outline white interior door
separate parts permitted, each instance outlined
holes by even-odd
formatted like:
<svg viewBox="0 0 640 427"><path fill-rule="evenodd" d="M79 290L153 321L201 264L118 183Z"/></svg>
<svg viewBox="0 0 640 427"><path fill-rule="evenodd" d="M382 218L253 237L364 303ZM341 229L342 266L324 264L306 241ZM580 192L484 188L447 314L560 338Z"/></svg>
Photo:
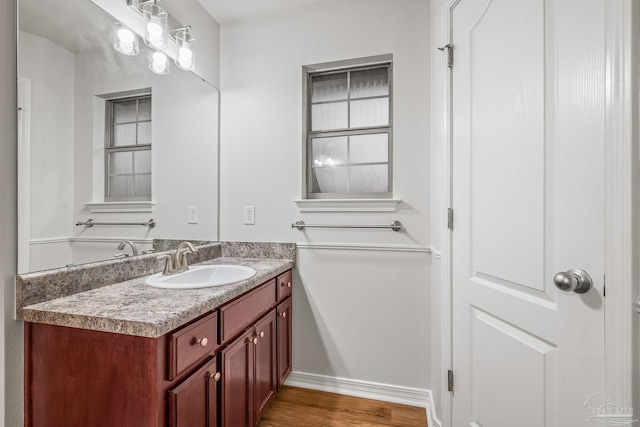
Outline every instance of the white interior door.
<svg viewBox="0 0 640 427"><path fill-rule="evenodd" d="M453 322L453 366L455 382L452 404L453 426L504 427L573 427L587 425L593 409L584 403L591 394L604 392L604 138L605 125L604 0L462 0L452 8L452 40L454 55L452 105L453 207L456 218L452 238ZM554 284L554 274L573 268L583 268L593 279L593 288L584 294L560 291Z"/></svg>

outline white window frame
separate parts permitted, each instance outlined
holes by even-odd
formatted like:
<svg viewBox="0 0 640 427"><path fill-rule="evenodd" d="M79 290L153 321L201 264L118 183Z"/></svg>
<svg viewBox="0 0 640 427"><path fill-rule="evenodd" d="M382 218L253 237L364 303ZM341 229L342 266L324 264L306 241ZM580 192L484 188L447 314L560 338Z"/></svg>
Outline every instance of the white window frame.
<svg viewBox="0 0 640 427"><path fill-rule="evenodd" d="M338 62L312 65L303 67L303 112L304 143L303 176L303 200L298 202L306 200L349 200L392 199L393 195L393 64L392 55L381 55L376 57L364 58ZM388 67L389 71L389 124L384 126L378 126L348 129L343 129L327 131L311 131L311 76L377 68ZM342 193L313 193L312 188L312 179L313 175L311 141L313 137L356 135L369 134L367 133L388 133L388 192L375 192L358 193L354 192ZM394 200L393 210L399 200Z"/></svg>
<svg viewBox="0 0 640 427"><path fill-rule="evenodd" d="M152 148L152 144L140 144L116 147L112 145L113 139L113 105L119 102L137 100L148 98L151 102L152 97L150 92L147 93L129 94L126 96L113 97L105 100L105 121L104 144L104 201L108 203L113 202L125 202L152 201L152 187L149 196L114 197L110 197L109 186L110 167L109 163L110 153L122 152L145 151L151 152ZM143 175L148 175L152 178L152 171L148 174L140 174ZM136 123L140 122L136 118Z"/></svg>

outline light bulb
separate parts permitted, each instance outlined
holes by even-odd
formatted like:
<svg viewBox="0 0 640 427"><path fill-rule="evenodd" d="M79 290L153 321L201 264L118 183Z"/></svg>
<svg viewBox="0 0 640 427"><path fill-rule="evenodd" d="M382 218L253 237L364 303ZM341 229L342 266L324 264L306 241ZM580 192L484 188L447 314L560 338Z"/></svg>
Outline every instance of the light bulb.
<svg viewBox="0 0 640 427"><path fill-rule="evenodd" d="M118 22L114 24L114 42L113 47L119 52L126 55L135 55L139 53L138 45L138 41L136 36L134 32L130 29Z"/></svg>
<svg viewBox="0 0 640 427"><path fill-rule="evenodd" d="M151 39L152 38L157 38L162 37L162 33L163 33L162 27L158 24L154 22L151 22L147 24L147 31Z"/></svg>
<svg viewBox="0 0 640 427"><path fill-rule="evenodd" d="M192 52L189 48L181 47L178 52L178 61L179 65L183 68L190 68L192 65L193 54Z"/></svg>
<svg viewBox="0 0 640 427"><path fill-rule="evenodd" d="M160 52L156 52L152 54L150 66L151 70L156 73L160 74L164 74L168 73L168 58L164 53Z"/></svg>
<svg viewBox="0 0 640 427"><path fill-rule="evenodd" d="M132 31L130 29L126 28L120 28L117 32L117 36L119 40L122 44L125 44L132 45L134 40L134 35Z"/></svg>
<svg viewBox="0 0 640 427"><path fill-rule="evenodd" d="M122 53L129 55L133 53L134 52L134 48L133 44L129 43L121 43L120 46Z"/></svg>
<svg viewBox="0 0 640 427"><path fill-rule="evenodd" d="M163 39L161 38L150 38L149 41L152 47L156 49L161 49L163 45Z"/></svg>

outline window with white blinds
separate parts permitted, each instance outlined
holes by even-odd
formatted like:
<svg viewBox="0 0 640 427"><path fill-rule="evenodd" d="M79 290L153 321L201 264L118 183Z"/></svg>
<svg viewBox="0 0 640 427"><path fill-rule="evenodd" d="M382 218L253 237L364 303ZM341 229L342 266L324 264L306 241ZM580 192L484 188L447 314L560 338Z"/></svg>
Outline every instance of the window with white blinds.
<svg viewBox="0 0 640 427"><path fill-rule="evenodd" d="M109 202L120 201L142 201L151 200L151 95L145 95L105 101L107 119L105 146L105 201Z"/></svg>
<svg viewBox="0 0 640 427"><path fill-rule="evenodd" d="M392 196L392 67L390 62L371 66L309 73L307 84L307 198L383 198Z"/></svg>

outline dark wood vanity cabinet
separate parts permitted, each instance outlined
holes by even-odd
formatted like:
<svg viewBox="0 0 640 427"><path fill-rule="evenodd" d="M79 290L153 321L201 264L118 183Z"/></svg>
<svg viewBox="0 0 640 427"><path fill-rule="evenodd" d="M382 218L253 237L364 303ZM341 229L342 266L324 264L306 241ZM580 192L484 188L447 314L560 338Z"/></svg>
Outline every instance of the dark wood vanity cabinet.
<svg viewBox="0 0 640 427"><path fill-rule="evenodd" d="M237 310L239 306L250 307L253 311L253 318L257 317L256 313L260 313L261 317L250 325L241 335L221 350L220 355L222 366L222 400L221 407L223 426L252 427L260 418L277 391L277 328L275 304L276 300L276 281L264 285L269 291L256 292L241 299L236 303L220 310L230 323L242 323L234 320L236 316L245 317L249 312L245 310Z"/></svg>
<svg viewBox="0 0 640 427"><path fill-rule="evenodd" d="M80 426L105 427L252 427L260 418L291 370L291 287L291 270L234 299L215 310L159 338L150 338L25 322L25 426L34 427Z"/></svg>
<svg viewBox="0 0 640 427"><path fill-rule="evenodd" d="M254 424L260 419L268 405L274 397L278 389L277 364L277 337L276 330L277 326L275 309L263 317L260 321L256 323L254 330L257 340L254 345L254 397L253 401L254 407Z"/></svg>
<svg viewBox="0 0 640 427"><path fill-rule="evenodd" d="M216 427L218 418L218 384L221 376L217 369L217 361L215 357L208 362L176 387L168 391L169 409L169 427L191 427L195 426L210 427Z"/></svg>
<svg viewBox="0 0 640 427"><path fill-rule="evenodd" d="M277 353L278 357L277 363L278 389L282 386L292 370L292 301L290 297L281 302L277 307L277 343L278 349Z"/></svg>
<svg viewBox="0 0 640 427"><path fill-rule="evenodd" d="M250 427L257 423L260 418L277 391L276 361L276 322L275 309L258 321L255 326L246 332L221 351L223 383L221 411L222 415L222 426Z"/></svg>

